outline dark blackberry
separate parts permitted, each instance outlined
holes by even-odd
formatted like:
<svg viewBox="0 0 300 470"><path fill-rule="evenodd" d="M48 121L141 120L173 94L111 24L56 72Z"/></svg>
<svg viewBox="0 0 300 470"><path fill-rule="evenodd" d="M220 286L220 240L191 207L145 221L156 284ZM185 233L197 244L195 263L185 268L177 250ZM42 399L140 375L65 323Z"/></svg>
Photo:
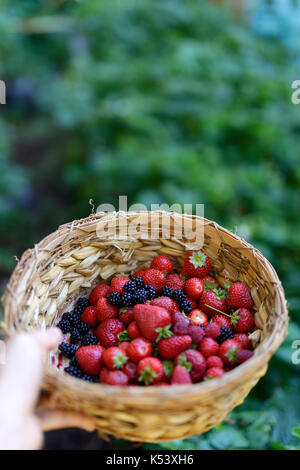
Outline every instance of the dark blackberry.
<svg viewBox="0 0 300 470"><path fill-rule="evenodd" d="M72 328L71 333L71 340L73 343L77 343L81 341L82 337L80 333L77 328Z"/></svg>
<svg viewBox="0 0 300 470"><path fill-rule="evenodd" d="M221 330L221 334L216 338L216 341L220 344L221 344L228 339L232 339L233 337L233 335L230 329L226 327L221 327L220 330Z"/></svg>
<svg viewBox="0 0 300 470"><path fill-rule="evenodd" d="M182 311L186 314L190 313L192 310L193 309L192 304L190 301L184 300L184 301L180 303L180 307Z"/></svg>
<svg viewBox="0 0 300 470"><path fill-rule="evenodd" d="M61 320L66 320L71 322L72 324L72 313L68 312L67 312L63 313L63 314L61 318Z"/></svg>
<svg viewBox="0 0 300 470"><path fill-rule="evenodd" d="M84 297L81 297L77 300L76 305L77 306L83 308L84 306L84 309L88 307L90 305L89 302L88 298Z"/></svg>
<svg viewBox="0 0 300 470"><path fill-rule="evenodd" d="M58 350L59 349L63 355L70 359L74 356L77 349L77 348L75 345L64 342L62 342L59 346Z"/></svg>
<svg viewBox="0 0 300 470"><path fill-rule="evenodd" d="M74 355L70 361L69 364L69 366L74 366L80 369L80 368L75 355Z"/></svg>
<svg viewBox="0 0 300 470"><path fill-rule="evenodd" d="M200 329L201 328L204 330L206 330L206 327L204 325L200 325Z"/></svg>
<svg viewBox="0 0 300 470"><path fill-rule="evenodd" d="M142 289L144 287L144 283L142 277L138 276L134 278L134 279L136 286L137 289Z"/></svg>
<svg viewBox="0 0 300 470"><path fill-rule="evenodd" d="M130 307L134 305L134 298L132 293L128 292L124 292L122 296L122 305L126 307ZM130 281L126 284L127 285Z"/></svg>
<svg viewBox="0 0 300 470"><path fill-rule="evenodd" d="M81 323L80 317L79 317L76 315L72 315L71 323L73 328L77 328L75 329L79 330L79 328L82 322Z"/></svg>
<svg viewBox="0 0 300 470"><path fill-rule="evenodd" d="M89 331L90 327L88 324L82 321L81 320L77 328L79 332L83 335L87 333Z"/></svg>
<svg viewBox="0 0 300 470"><path fill-rule="evenodd" d="M89 375L84 373L81 377L81 379L86 381L94 383L94 379L93 377Z"/></svg>
<svg viewBox="0 0 300 470"><path fill-rule="evenodd" d="M80 317L83 313L85 309L85 307L81 306L76 306L73 311L73 315L77 315L75 316Z"/></svg>
<svg viewBox="0 0 300 470"><path fill-rule="evenodd" d="M165 296L171 298L173 298L174 290L172 287L168 286L164 286L159 292L159 296Z"/></svg>
<svg viewBox="0 0 300 470"><path fill-rule="evenodd" d="M135 278L134 280L129 281L125 284L123 289L124 293L127 292L129 293L133 293L137 290L137 286Z"/></svg>
<svg viewBox="0 0 300 470"><path fill-rule="evenodd" d="M147 300L152 300L156 295L156 290L153 286L149 285L145 285L144 288L145 292L146 290L147 296Z"/></svg>
<svg viewBox="0 0 300 470"><path fill-rule="evenodd" d="M173 300L179 303L184 303L182 302L186 301L186 296L184 292L180 289L175 289L173 292Z"/></svg>
<svg viewBox="0 0 300 470"><path fill-rule="evenodd" d="M147 291L144 289L138 289L133 295L134 300L135 304L140 303L142 304L148 300L148 291Z"/></svg>
<svg viewBox="0 0 300 470"><path fill-rule="evenodd" d="M74 377L81 378L82 378L83 374L81 370L78 367L74 366L69 366L65 368L64 367L64 371L70 375Z"/></svg>
<svg viewBox="0 0 300 470"><path fill-rule="evenodd" d="M111 292L111 293L107 295L107 302L111 305L120 306L122 303L122 295L120 293L116 292Z"/></svg>
<svg viewBox="0 0 300 470"><path fill-rule="evenodd" d="M86 333L82 338L81 345L83 346L92 345L96 345L98 344L98 340L97 339L93 334L89 333Z"/></svg>
<svg viewBox="0 0 300 470"><path fill-rule="evenodd" d="M71 330L72 326L69 320L60 320L57 325L57 327L61 329L62 333L67 334L65 333L69 333Z"/></svg>

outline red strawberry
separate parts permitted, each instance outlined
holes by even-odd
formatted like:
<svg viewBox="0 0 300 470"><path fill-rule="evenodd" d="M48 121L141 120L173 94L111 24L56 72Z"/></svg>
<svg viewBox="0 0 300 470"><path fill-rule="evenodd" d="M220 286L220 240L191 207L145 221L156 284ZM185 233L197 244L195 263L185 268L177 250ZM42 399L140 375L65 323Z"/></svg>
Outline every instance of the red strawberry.
<svg viewBox="0 0 300 470"><path fill-rule="evenodd" d="M253 351L252 351L248 349L243 349L239 351L238 351L237 355L237 359L238 363L242 363L246 361L251 358L254 354Z"/></svg>
<svg viewBox="0 0 300 470"><path fill-rule="evenodd" d="M223 368L223 363L222 359L218 356L214 356L214 355L207 358L207 367L208 369L214 367Z"/></svg>
<svg viewBox="0 0 300 470"><path fill-rule="evenodd" d="M221 335L221 330L220 326L216 323L210 323L207 327L205 331L205 334L207 337L216 338Z"/></svg>
<svg viewBox="0 0 300 470"><path fill-rule="evenodd" d="M160 270L166 274L168 274L172 272L174 268L172 261L170 260L168 256L164 255L159 255L152 260L151 264L151 268Z"/></svg>
<svg viewBox="0 0 300 470"><path fill-rule="evenodd" d="M130 384L135 383L137 382L138 378L137 370L137 366L135 363L128 361L127 361L122 370L127 376Z"/></svg>
<svg viewBox="0 0 300 470"><path fill-rule="evenodd" d="M138 376L139 376L138 381L145 383L147 385L159 382L163 378L164 372L162 361L157 358L153 357L147 357L139 361L137 368Z"/></svg>
<svg viewBox="0 0 300 470"><path fill-rule="evenodd" d="M217 355L218 355L219 349L219 344L214 339L209 337L205 337L202 341L199 346L199 350L206 358L210 356Z"/></svg>
<svg viewBox="0 0 300 470"><path fill-rule="evenodd" d="M107 376L110 371L105 366L103 367L102 368L100 372L99 379L99 380L101 383L105 383L106 381Z"/></svg>
<svg viewBox="0 0 300 470"><path fill-rule="evenodd" d="M162 296L160 297L154 298L150 303L150 305L156 306L164 308L171 314L176 313L174 312L178 311L178 307L175 301L169 298L169 297Z"/></svg>
<svg viewBox="0 0 300 470"><path fill-rule="evenodd" d="M110 286L109 286L106 284L100 284L96 286L95 286L91 292L89 296L89 301L91 305L96 307L98 301L100 297L106 297L110 292Z"/></svg>
<svg viewBox="0 0 300 470"><path fill-rule="evenodd" d="M105 379L106 384L111 385L124 386L128 385L128 377L124 372L120 371L111 371L107 373L106 380Z"/></svg>
<svg viewBox="0 0 300 470"><path fill-rule="evenodd" d="M131 362L137 363L142 359L146 357L151 356L153 350L152 345L150 341L144 338L140 337L133 340L130 344L127 350L127 354Z"/></svg>
<svg viewBox="0 0 300 470"><path fill-rule="evenodd" d="M116 318L120 309L116 306L110 305L105 297L102 297L98 300L97 305L97 313L98 321L101 322L112 318Z"/></svg>
<svg viewBox="0 0 300 470"><path fill-rule="evenodd" d="M220 286L217 280L213 277L209 275L202 277L201 280L204 284L204 291L214 290L215 289L219 289L220 287Z"/></svg>
<svg viewBox="0 0 300 470"><path fill-rule="evenodd" d="M81 320L86 323L92 327L96 327L98 325L99 321L97 315L97 311L96 307L90 306L86 308L81 316Z"/></svg>
<svg viewBox="0 0 300 470"><path fill-rule="evenodd" d="M187 295L188 296L193 299L199 299L203 293L204 289L204 284L201 279L200 279L196 277L191 277L193 278L188 279L185 284L185 291Z"/></svg>
<svg viewBox="0 0 300 470"><path fill-rule="evenodd" d="M251 349L252 345L251 341L246 333L237 333L235 334L234 335L234 339L240 343L243 349Z"/></svg>
<svg viewBox="0 0 300 470"><path fill-rule="evenodd" d="M190 324L188 331L188 335L191 337L193 345L194 344L200 344L200 343L203 339L205 335L205 333L204 329L199 326L191 325Z"/></svg>
<svg viewBox="0 0 300 470"><path fill-rule="evenodd" d="M167 383L170 382L172 374L174 369L174 365L173 361L169 360L163 360L163 363L164 375L162 379L162 381L167 382Z"/></svg>
<svg viewBox="0 0 300 470"><path fill-rule="evenodd" d="M142 336L140 331L137 325L137 323L134 319L128 326L128 334L131 339L134 339Z"/></svg>
<svg viewBox="0 0 300 470"><path fill-rule="evenodd" d="M156 382L156 386L169 386L169 383L161 381L157 383Z"/></svg>
<svg viewBox="0 0 300 470"><path fill-rule="evenodd" d="M174 336L167 338L161 339L158 343L158 349L161 356L165 359L171 359L175 357L190 346L192 342L191 337L187 335L183 335L179 336Z"/></svg>
<svg viewBox="0 0 300 470"><path fill-rule="evenodd" d="M132 274L131 275L132 278L139 277L143 277L143 275L146 271L148 269L144 268L141 268L140 270Z"/></svg>
<svg viewBox="0 0 300 470"><path fill-rule="evenodd" d="M115 276L111 281L111 292L117 292L121 294L123 293L123 289L125 284L130 281L130 278L126 276Z"/></svg>
<svg viewBox="0 0 300 470"><path fill-rule="evenodd" d="M125 330L125 324L121 320L117 319L108 319L99 325L95 333L97 338L99 342L103 347L108 348L112 346L117 346L119 342L118 336L121 332Z"/></svg>
<svg viewBox="0 0 300 470"><path fill-rule="evenodd" d="M191 322L189 319L182 316L182 318L180 319L174 324L173 329L173 333L176 335L184 335L189 334L189 328L191 324Z"/></svg>
<svg viewBox="0 0 300 470"><path fill-rule="evenodd" d="M189 276L188 275L187 268L184 266L179 270L180 276L183 280L185 282L188 278ZM183 288L177 287L181 289Z"/></svg>
<svg viewBox="0 0 300 470"><path fill-rule="evenodd" d="M211 367L205 372L204 376L204 380L209 380L223 376L225 372L222 368L216 367Z"/></svg>
<svg viewBox="0 0 300 470"><path fill-rule="evenodd" d="M172 316L172 323L175 324L179 321L183 320L181 319L185 319L187 318L185 314L179 311L176 311ZM191 323L191 321L188 322Z"/></svg>
<svg viewBox="0 0 300 470"><path fill-rule="evenodd" d="M230 365L234 365L238 362L237 358L237 354L240 349L241 351L241 346L236 340L232 339L229 339L225 341L220 345L219 354L224 364Z"/></svg>
<svg viewBox="0 0 300 470"><path fill-rule="evenodd" d="M104 350L103 346L97 345L90 345L81 347L76 351L75 355L78 363L82 371L85 373L93 376L99 374L102 364L102 358Z"/></svg>
<svg viewBox="0 0 300 470"><path fill-rule="evenodd" d="M146 304L138 304L134 306L134 316L137 323L138 328L143 336L153 342L163 337L167 337L172 335L170 330L171 324L171 316L169 312L164 308L158 307L152 305Z"/></svg>
<svg viewBox="0 0 300 470"><path fill-rule="evenodd" d="M185 367L179 365L174 368L174 371L172 375L171 383L172 385L176 385L191 384L192 382L190 375L186 369Z"/></svg>
<svg viewBox="0 0 300 470"><path fill-rule="evenodd" d="M194 325L198 326L202 325L206 326L208 323L208 319L205 313L204 313L199 309L193 309L188 316L192 321Z"/></svg>
<svg viewBox="0 0 300 470"><path fill-rule="evenodd" d="M129 341L124 341L119 344L119 348L126 354L128 347L130 343ZM124 331L126 331L125 329Z"/></svg>
<svg viewBox="0 0 300 470"><path fill-rule="evenodd" d="M200 299L199 304L199 308L208 315L210 316L214 315L218 312L217 311L221 312L225 312L227 311L227 307L225 301L221 292L219 290L218 292L212 291L206 291L208 292L204 292Z"/></svg>
<svg viewBox="0 0 300 470"><path fill-rule="evenodd" d="M165 277L164 273L156 269L148 268L143 275L143 281L145 285L150 285L152 286L158 291L164 287L165 283Z"/></svg>
<svg viewBox="0 0 300 470"><path fill-rule="evenodd" d="M240 308L234 312L231 317L231 323L233 326L235 331L239 333L246 333L253 329L255 325L254 319L252 314L249 309L244 308Z"/></svg>
<svg viewBox="0 0 300 470"><path fill-rule="evenodd" d="M128 358L124 352L120 347L110 347L103 352L103 361L105 365L108 369L113 370L122 369Z"/></svg>
<svg viewBox="0 0 300 470"><path fill-rule="evenodd" d="M211 319L211 323L216 323L221 329L221 327L225 327L231 330L232 332L232 326L230 322L230 318L224 315L220 314L215 314Z"/></svg>
<svg viewBox="0 0 300 470"><path fill-rule="evenodd" d="M188 252L186 259L185 257L184 265L186 269L186 272L189 278L192 277L202 277L208 274L211 267L211 261L209 257L201 250L195 251Z"/></svg>
<svg viewBox="0 0 300 470"><path fill-rule="evenodd" d="M187 349L187 350L178 355L175 360L175 365L180 365L185 367L190 374L193 383L198 382L204 373L206 369L206 361L203 355L199 352L195 350L191 349Z"/></svg>
<svg viewBox="0 0 300 470"><path fill-rule="evenodd" d="M249 289L242 283L234 283L230 288L226 298L226 301L227 305L233 308L252 308L253 306L253 302Z"/></svg>
<svg viewBox="0 0 300 470"><path fill-rule="evenodd" d="M120 313L119 318L126 324L128 324L134 320L134 317L133 308L125 308L127 307L120 309Z"/></svg>
<svg viewBox="0 0 300 470"><path fill-rule="evenodd" d="M166 278L165 285L174 289L174 290L178 289L183 290L185 282L184 281L180 275L176 273L170 273Z"/></svg>

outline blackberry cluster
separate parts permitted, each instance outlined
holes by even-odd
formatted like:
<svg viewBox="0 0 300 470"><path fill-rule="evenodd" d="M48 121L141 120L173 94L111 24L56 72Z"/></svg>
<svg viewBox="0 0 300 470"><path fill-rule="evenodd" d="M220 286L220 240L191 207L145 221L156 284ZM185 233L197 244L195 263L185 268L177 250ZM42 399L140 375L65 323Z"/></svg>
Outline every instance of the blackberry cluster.
<svg viewBox="0 0 300 470"><path fill-rule="evenodd" d="M142 289L138 289L133 295L134 302L135 304L139 303L143 303L147 301L148 299L149 293L143 287Z"/></svg>
<svg viewBox="0 0 300 470"><path fill-rule="evenodd" d="M130 292L124 292L122 296L122 306L126 307L130 307L134 305L134 294Z"/></svg>
<svg viewBox="0 0 300 470"><path fill-rule="evenodd" d="M135 277L134 281L137 289L142 289L144 287L144 283L142 277L138 276L136 277Z"/></svg>
<svg viewBox="0 0 300 470"><path fill-rule="evenodd" d="M221 330L221 334L216 338L216 341L220 344L221 344L228 339L232 339L233 337L233 335L230 329L226 327L221 327L220 330Z"/></svg>
<svg viewBox="0 0 300 470"><path fill-rule="evenodd" d="M97 339L93 334L89 333L87 333L82 337L81 344L83 346L93 345L97 345L98 344L98 340Z"/></svg>
<svg viewBox="0 0 300 470"><path fill-rule="evenodd" d="M77 349L77 348L75 345L64 342L63 342L59 345L59 349L63 355L70 359L74 356Z"/></svg>
<svg viewBox="0 0 300 470"><path fill-rule="evenodd" d="M173 298L174 290L172 287L168 286L164 286L159 292L159 296L165 296L171 298Z"/></svg>
<svg viewBox="0 0 300 470"><path fill-rule="evenodd" d="M89 300L85 297L80 297L77 302L76 305L77 306L85 309L86 308L90 305L89 302Z"/></svg>
<svg viewBox="0 0 300 470"><path fill-rule="evenodd" d="M111 305L119 306L122 305L122 295L120 293L116 292L111 292L111 293L107 295L107 302Z"/></svg>
<svg viewBox="0 0 300 470"><path fill-rule="evenodd" d="M180 289L175 289L173 292L172 296L173 300L181 304L182 303L185 301L186 301L186 296L184 292Z"/></svg>
<svg viewBox="0 0 300 470"><path fill-rule="evenodd" d="M70 322L72 323L72 317L73 317L72 313L68 312L64 312L61 318L61 320L71 321Z"/></svg>
<svg viewBox="0 0 300 470"><path fill-rule="evenodd" d="M130 281L129 281L125 284L123 290L125 291L123 292L133 293L138 289L136 288L140 288L137 284L135 279ZM144 285L140 286L143 287L143 286Z"/></svg>
<svg viewBox="0 0 300 470"><path fill-rule="evenodd" d="M182 301L184 302L180 302L180 308L185 314L189 314L192 310L193 309L192 304L190 301L186 300Z"/></svg>
<svg viewBox="0 0 300 470"><path fill-rule="evenodd" d="M87 374L83 373L81 377L81 379L85 380L86 381L94 383L94 378L91 376Z"/></svg>
<svg viewBox="0 0 300 470"><path fill-rule="evenodd" d="M71 331L72 327L72 325L70 321L65 319L61 319L58 323L57 325L61 330L63 334L69 333Z"/></svg>
<svg viewBox="0 0 300 470"><path fill-rule="evenodd" d="M80 369L78 362L75 355L71 358L71 359L69 363L69 366L73 367L73 366L78 368Z"/></svg>
<svg viewBox="0 0 300 470"><path fill-rule="evenodd" d="M79 329L73 328L71 330L71 341L74 343L79 343L81 341L82 337L82 336L78 330Z"/></svg>
<svg viewBox="0 0 300 470"><path fill-rule="evenodd" d="M146 285L145 284L144 289L146 292L147 296L147 300L152 300L156 295L156 290L153 286L149 285Z"/></svg>
<svg viewBox="0 0 300 470"><path fill-rule="evenodd" d="M81 378L83 377L83 373L82 372L78 367L74 366L69 366L65 368L64 367L64 371L70 375L74 377Z"/></svg>

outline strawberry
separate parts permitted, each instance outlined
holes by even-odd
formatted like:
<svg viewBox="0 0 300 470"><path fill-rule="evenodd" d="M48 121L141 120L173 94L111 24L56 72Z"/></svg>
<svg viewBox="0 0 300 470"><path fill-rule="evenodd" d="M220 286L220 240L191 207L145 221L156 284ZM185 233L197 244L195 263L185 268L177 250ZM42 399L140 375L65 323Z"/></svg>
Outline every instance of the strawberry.
<svg viewBox="0 0 300 470"><path fill-rule="evenodd" d="M128 347L130 343L129 341L124 341L119 344L119 348L126 354ZM126 331L125 329L124 331Z"/></svg>
<svg viewBox="0 0 300 470"><path fill-rule="evenodd" d="M185 335L189 333L189 328L191 324L191 322L189 319L182 316L183 317L180 319L174 324L173 329L173 333L176 335Z"/></svg>
<svg viewBox="0 0 300 470"><path fill-rule="evenodd" d="M173 361L169 360L163 360L163 363L164 375L162 379L162 381L166 382L168 383L171 379L172 374L174 369L174 365Z"/></svg>
<svg viewBox="0 0 300 470"><path fill-rule="evenodd" d="M192 339L192 343L198 345L203 339L205 335L205 333L204 329L199 326L194 325L190 325L188 330L188 334L191 338Z"/></svg>
<svg viewBox="0 0 300 470"><path fill-rule="evenodd" d="M103 352L103 361L105 365L109 370L113 370L122 369L128 358L124 352L120 347L110 347Z"/></svg>
<svg viewBox="0 0 300 470"><path fill-rule="evenodd" d="M111 281L111 288L110 292L117 292L121 294L123 293L123 289L126 283L130 281L130 278L126 276L115 276Z"/></svg>
<svg viewBox="0 0 300 470"><path fill-rule="evenodd" d="M97 305L97 313L98 321L101 322L112 318L116 318L118 314L119 310L118 306L110 305L105 297L102 297L98 300Z"/></svg>
<svg viewBox="0 0 300 470"><path fill-rule="evenodd" d="M226 312L227 311L227 307L225 301L223 297L223 293L220 291L214 292L216 291L206 291L208 292L204 292L200 299L199 304L199 308L204 312L211 317L213 315L217 313L216 311L222 312Z"/></svg>
<svg viewBox="0 0 300 470"><path fill-rule="evenodd" d="M213 277L209 275L207 275L201 278L201 280L204 285L204 290L205 292L208 291L221 288L217 280Z"/></svg>
<svg viewBox="0 0 300 470"><path fill-rule="evenodd" d="M150 303L150 305L156 306L164 308L171 314L176 313L174 312L178 311L178 307L175 301L169 298L169 297L162 296L160 297L154 298Z"/></svg>
<svg viewBox="0 0 300 470"><path fill-rule="evenodd" d="M112 346L117 346L119 342L118 336L121 332L125 330L125 324L121 320L113 318L115 319L109 319L100 324L96 330L95 334L99 342L103 347L108 348Z"/></svg>
<svg viewBox="0 0 300 470"><path fill-rule="evenodd" d="M185 291L188 297L192 298L193 299L199 299L203 293L204 289L204 284L201 279L200 279L196 277L191 277L193 278L188 279L185 284Z"/></svg>
<svg viewBox="0 0 300 470"><path fill-rule="evenodd" d="M217 367L211 367L205 372L204 376L204 380L209 380L220 377L223 375L224 375L225 371L221 368Z"/></svg>
<svg viewBox="0 0 300 470"><path fill-rule="evenodd" d="M101 370L99 376L99 380L101 383L105 383L106 381L107 376L110 371L104 366Z"/></svg>
<svg viewBox="0 0 300 470"><path fill-rule="evenodd" d="M252 345L251 341L246 333L237 333L233 335L233 339L234 339L240 343L243 349L251 349Z"/></svg>
<svg viewBox="0 0 300 470"><path fill-rule="evenodd" d="M152 286L158 291L164 287L165 283L165 276L163 272L156 269L149 268L144 273L142 278L145 285L150 285Z"/></svg>
<svg viewBox="0 0 300 470"><path fill-rule="evenodd" d="M151 268L160 270L161 271L165 274L168 274L172 272L174 268L172 261L170 260L168 256L164 255L159 255L152 260L151 264Z"/></svg>
<svg viewBox="0 0 300 470"><path fill-rule="evenodd" d="M193 324L197 326L198 326L202 325L207 326L208 322L208 319L205 313L204 313L199 309L193 309L188 316L191 321L192 319Z"/></svg>
<svg viewBox="0 0 300 470"><path fill-rule="evenodd" d="M132 274L131 275L132 278L139 277L143 277L143 275L146 271L148 269L144 268L141 268L140 270Z"/></svg>
<svg viewBox="0 0 300 470"><path fill-rule="evenodd" d="M216 323L210 323L207 327L205 331L205 335L208 337L215 338L219 337L221 333L221 329L219 325Z"/></svg>
<svg viewBox="0 0 300 470"><path fill-rule="evenodd" d="M127 354L131 362L137 363L142 359L146 357L151 356L153 348L151 342L144 338L141 337L134 339L130 344L127 350Z"/></svg>
<svg viewBox="0 0 300 470"><path fill-rule="evenodd" d="M137 323L134 319L128 326L128 333L130 338L133 339L137 338L142 336L140 331L137 325Z"/></svg>
<svg viewBox="0 0 300 470"><path fill-rule="evenodd" d="M175 360L175 365L180 365L186 368L190 375L193 383L198 382L204 373L206 369L206 361L203 355L198 351L191 349L187 349L187 350L178 355Z"/></svg>
<svg viewBox="0 0 300 470"><path fill-rule="evenodd" d="M172 375L171 384L174 385L178 385L191 384L192 382L189 372L187 371L185 367L179 365L174 368L174 371Z"/></svg>
<svg viewBox="0 0 300 470"><path fill-rule="evenodd" d="M221 327L225 327L231 330L232 332L232 326L230 322L230 318L224 315L220 314L215 314L211 319L211 323L216 323L221 329Z"/></svg>
<svg viewBox="0 0 300 470"><path fill-rule="evenodd" d="M183 319L187 319L186 315L183 312L177 311L172 315L172 323L175 324L179 321L181 321ZM188 322L191 323L191 321Z"/></svg>
<svg viewBox="0 0 300 470"><path fill-rule="evenodd" d="M188 278L189 276L188 275L187 268L184 266L179 270L180 276L183 280L185 282ZM178 288L180 288L179 286Z"/></svg>
<svg viewBox="0 0 300 470"><path fill-rule="evenodd" d="M97 315L97 311L96 307L92 306L90 306L86 308L80 318L81 320L82 321L86 323L90 326L92 327L96 327L98 325L99 321Z"/></svg>
<svg viewBox="0 0 300 470"><path fill-rule="evenodd" d="M241 308L248 308L248 309L253 307L253 301L249 290L245 284L241 283L237 282L239 283L234 283L230 288L226 298L226 302L229 307L236 308L236 309Z"/></svg>
<svg viewBox="0 0 300 470"><path fill-rule="evenodd" d="M166 278L165 282L165 286L167 286L173 288L174 290L178 289L183 290L185 282L184 281L180 275L176 273L170 273Z"/></svg>
<svg viewBox="0 0 300 470"><path fill-rule="evenodd" d="M223 368L223 363L222 359L218 356L217 356L214 355L207 358L207 367L208 369L214 367Z"/></svg>
<svg viewBox="0 0 300 470"><path fill-rule="evenodd" d="M87 374L93 376L99 374L102 364L104 349L101 345L90 345L81 347L76 351L75 355L78 363L82 371Z"/></svg>
<svg viewBox="0 0 300 470"><path fill-rule="evenodd" d="M169 383L161 381L157 383L156 382L156 386L169 386Z"/></svg>
<svg viewBox="0 0 300 470"><path fill-rule="evenodd" d="M138 304L134 306L134 316L137 323L138 328L143 336L153 342L162 338L171 336L172 332L170 331L171 323L171 316L169 312L164 308L151 305L147 304Z"/></svg>
<svg viewBox="0 0 300 470"><path fill-rule="evenodd" d="M210 356L218 355L219 349L219 344L214 339L209 337L205 337L202 341L199 346L199 350L206 358Z"/></svg>
<svg viewBox="0 0 300 470"><path fill-rule="evenodd" d="M185 259L184 264L186 271L188 277L202 277L208 274L211 267L211 261L209 257L201 250L197 251L192 251L188 253Z"/></svg>
<svg viewBox="0 0 300 470"><path fill-rule="evenodd" d="M137 366L135 363L128 361L127 361L124 366L122 370L127 376L128 377L128 381L130 384L135 383L136 383L138 379Z"/></svg>
<svg viewBox="0 0 300 470"><path fill-rule="evenodd" d="M126 324L128 324L134 320L134 317L133 308L127 307L123 307L125 308L121 308L119 312L119 318Z"/></svg>
<svg viewBox="0 0 300 470"><path fill-rule="evenodd" d="M157 358L153 357L147 357L139 361L137 368L138 376L138 381L145 383L147 385L159 382L163 378L164 372L162 361Z"/></svg>
<svg viewBox="0 0 300 470"><path fill-rule="evenodd" d="M119 371L109 371L106 377L105 383L109 385L125 386L128 385L128 377L124 372L117 370Z"/></svg>
<svg viewBox="0 0 300 470"><path fill-rule="evenodd" d="M255 325L254 319L252 314L249 309L244 308L240 308L234 312L231 317L231 323L233 326L235 331L239 333L246 333L253 329Z"/></svg>
<svg viewBox="0 0 300 470"><path fill-rule="evenodd" d="M167 338L161 339L158 343L158 350L160 355L165 359L171 359L175 357L190 346L192 342L191 337L187 335L183 335L179 336L174 336Z"/></svg>
<svg viewBox="0 0 300 470"><path fill-rule="evenodd" d="M237 355L237 359L238 363L242 363L246 361L251 358L254 354L253 351L252 351L248 349L243 349L239 351L238 351Z"/></svg>
<svg viewBox="0 0 300 470"><path fill-rule="evenodd" d="M89 301L92 306L96 307L98 300L102 297L106 297L110 292L110 286L109 286L106 284L99 284L93 288L89 296Z"/></svg>
<svg viewBox="0 0 300 470"><path fill-rule="evenodd" d="M230 365L234 365L238 362L237 357L237 355L238 351L242 349L241 346L236 340L232 339L228 339L221 344L219 350L219 354L224 364Z"/></svg>
<svg viewBox="0 0 300 470"><path fill-rule="evenodd" d="M193 299L189 297L188 297L185 299L189 302L191 302L192 309L196 309L198 306L198 301L197 299Z"/></svg>

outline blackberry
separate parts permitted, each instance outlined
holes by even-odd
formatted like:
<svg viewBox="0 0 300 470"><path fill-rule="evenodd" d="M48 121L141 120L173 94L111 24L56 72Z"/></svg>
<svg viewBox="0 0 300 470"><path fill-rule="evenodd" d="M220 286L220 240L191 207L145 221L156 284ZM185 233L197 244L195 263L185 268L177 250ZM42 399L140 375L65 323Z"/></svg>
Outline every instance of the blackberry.
<svg viewBox="0 0 300 470"><path fill-rule="evenodd" d="M221 327L220 330L221 330L221 334L216 338L216 341L220 344L222 344L225 340L234 338L233 337L233 335L230 329L226 327Z"/></svg>
<svg viewBox="0 0 300 470"><path fill-rule="evenodd" d="M136 279L129 281L125 284L123 289L124 293L126 292L131 293L135 293L135 292L137 288Z"/></svg>
<svg viewBox="0 0 300 470"><path fill-rule="evenodd" d="M77 315L72 315L72 317L73 317L71 321L72 327L77 329L78 331L81 323L82 323L80 319Z"/></svg>
<svg viewBox="0 0 300 470"><path fill-rule="evenodd" d="M82 371L79 368L75 366L69 366L65 368L64 367L64 371L70 375L74 377L81 378L83 375Z"/></svg>
<svg viewBox="0 0 300 470"><path fill-rule="evenodd" d="M98 340L97 339L93 334L89 333L86 333L82 338L81 345L83 346L92 345L96 345L98 344Z"/></svg>
<svg viewBox="0 0 300 470"><path fill-rule="evenodd" d="M156 295L156 290L153 286L149 285L145 285L144 288L145 292L146 290L147 296L147 300L152 300Z"/></svg>
<svg viewBox="0 0 300 470"><path fill-rule="evenodd" d="M77 349L77 348L75 345L64 342L62 342L59 346L58 350L59 349L63 355L70 359L74 356Z"/></svg>
<svg viewBox="0 0 300 470"><path fill-rule="evenodd" d="M69 363L69 367L70 365L71 367L74 366L80 369L80 367L77 360L75 354L70 361Z"/></svg>
<svg viewBox="0 0 300 470"><path fill-rule="evenodd" d="M184 301L180 303L180 307L182 311L186 314L190 313L192 310L193 309L192 304L190 301L184 300Z"/></svg>
<svg viewBox="0 0 300 470"><path fill-rule="evenodd" d="M82 337L80 333L77 328L72 328L71 331L71 340L73 343L77 343L81 341Z"/></svg>
<svg viewBox="0 0 300 470"><path fill-rule="evenodd" d="M81 297L77 300L76 305L77 306L83 308L84 306L84 309L88 307L90 304L89 305L89 300L85 297Z"/></svg>
<svg viewBox="0 0 300 470"><path fill-rule="evenodd" d="M142 277L138 276L136 277L135 277L134 281L136 285L137 290L138 289L142 289L144 287L144 283Z"/></svg>
<svg viewBox="0 0 300 470"><path fill-rule="evenodd" d="M206 327L204 325L200 325L200 329L201 328L204 330L206 330Z"/></svg>
<svg viewBox="0 0 300 470"><path fill-rule="evenodd" d="M65 320L70 321L71 324L72 322L72 314L70 312L67 312L63 313L63 314L61 318L61 320Z"/></svg>
<svg viewBox="0 0 300 470"><path fill-rule="evenodd" d="M85 307L81 306L76 306L73 311L73 315L79 317L82 315L85 309Z"/></svg>
<svg viewBox="0 0 300 470"><path fill-rule="evenodd" d="M80 322L77 328L80 333L84 335L85 334L89 331L90 327L88 324L80 320Z"/></svg>
<svg viewBox="0 0 300 470"><path fill-rule="evenodd" d="M134 298L132 293L128 292L124 292L124 294L122 296L122 305L128 307L130 307L134 305ZM126 284L127 285L130 281Z"/></svg>
<svg viewBox="0 0 300 470"><path fill-rule="evenodd" d="M159 292L159 296L165 296L171 298L173 298L174 290L172 287L168 286L164 286Z"/></svg>
<svg viewBox="0 0 300 470"><path fill-rule="evenodd" d="M116 292L111 292L111 293L107 295L107 302L111 305L113 305L120 306L122 302L122 295L120 293Z"/></svg>
<svg viewBox="0 0 300 470"><path fill-rule="evenodd" d="M139 303L143 304L142 303L146 302L147 299L148 301L148 291L147 291L144 289L138 289L134 294L133 296L135 304Z"/></svg>
<svg viewBox="0 0 300 470"><path fill-rule="evenodd" d="M81 377L81 379L85 380L86 381L94 383L94 379L93 377L89 375L84 373Z"/></svg>
<svg viewBox="0 0 300 470"><path fill-rule="evenodd" d="M60 328L62 332L63 333L65 334L71 331L72 326L69 320L60 320L57 325L59 329Z"/></svg>
<svg viewBox="0 0 300 470"><path fill-rule="evenodd" d="M186 301L186 296L184 292L180 289L175 289L173 292L173 300L179 303L184 303L182 302Z"/></svg>

